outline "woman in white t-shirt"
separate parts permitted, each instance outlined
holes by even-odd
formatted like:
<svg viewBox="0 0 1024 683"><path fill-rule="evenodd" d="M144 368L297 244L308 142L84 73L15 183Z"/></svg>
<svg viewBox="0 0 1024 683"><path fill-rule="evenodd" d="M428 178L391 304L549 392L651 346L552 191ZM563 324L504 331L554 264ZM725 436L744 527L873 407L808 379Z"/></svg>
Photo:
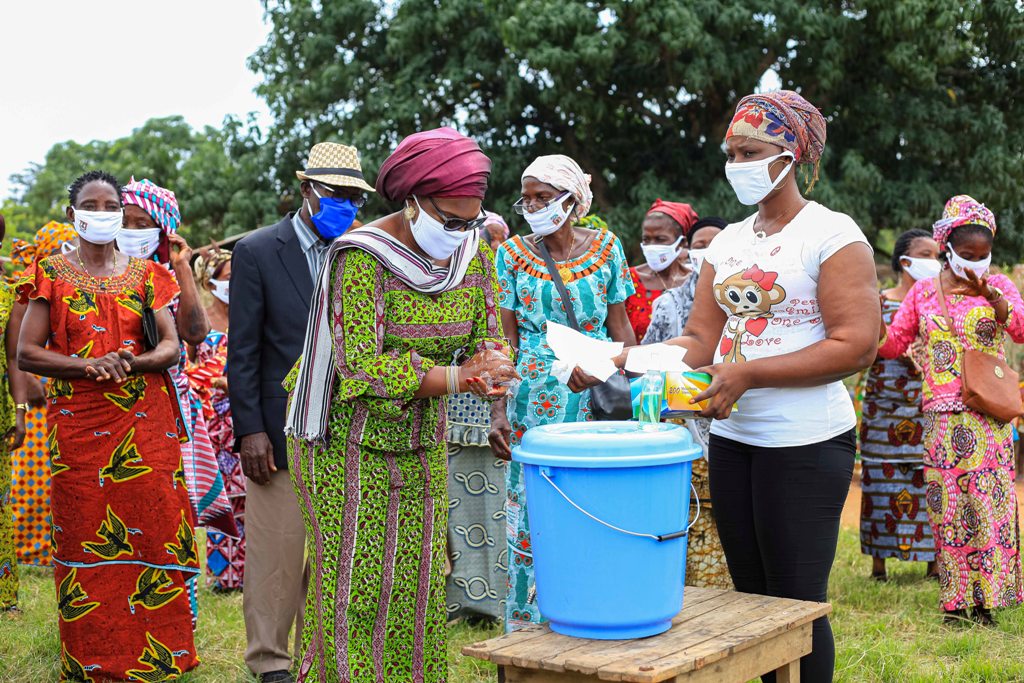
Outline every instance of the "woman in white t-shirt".
<svg viewBox="0 0 1024 683"><path fill-rule="evenodd" d="M880 312L871 247L853 220L802 197L795 166L810 163L812 187L825 141L825 121L819 111L796 93L785 91L742 98L728 132L726 174L742 204L758 206L756 214L723 230L708 249L697 285L694 307L683 336L668 342L686 348L686 364L709 371L715 380L700 399L711 398L705 415L714 418L709 452L711 498L730 573L738 591L824 602L836 547L841 513L851 479L855 452L855 413L842 379L872 364L879 336ZM801 679L808 683L832 680L835 647L827 617L813 625L813 651L801 660ZM588 379L577 372L571 383L580 386Z"/></svg>

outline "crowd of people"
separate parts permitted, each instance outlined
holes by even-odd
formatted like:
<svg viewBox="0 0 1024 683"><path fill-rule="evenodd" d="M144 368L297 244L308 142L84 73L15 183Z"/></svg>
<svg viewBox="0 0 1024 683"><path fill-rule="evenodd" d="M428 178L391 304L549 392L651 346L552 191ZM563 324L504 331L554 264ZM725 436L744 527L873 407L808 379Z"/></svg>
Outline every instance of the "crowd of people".
<svg viewBox="0 0 1024 683"><path fill-rule="evenodd" d="M591 176L563 153L540 156L521 171L521 197L504 215L522 217L526 234L514 234L505 218L484 208L492 162L475 141L445 127L406 136L368 183L355 148L329 141L314 145L297 177L301 207L225 249L192 249L179 233L183 215L172 189L91 170L70 182L65 223L52 223L12 249L12 271L0 292L6 390L0 393L0 432L8 434L0 462L0 608L18 609L18 563L53 566L62 680L168 680L196 667L197 590L202 566L213 591L241 591L247 642L245 664L262 681L445 681L448 671L445 625L454 617L501 621L509 631L545 621L537 599L526 485L511 451L536 426L596 419L590 391L600 383L577 367L566 382L557 378L546 326L553 321L598 340L622 342L619 369L638 343L680 346L687 365L713 375L695 431L707 434L706 460L694 466L705 508L691 536L688 581L766 595L825 602L843 508L859 451L862 483L861 543L875 579L886 580L886 559L927 562L946 621L992 624L996 609L1024 603L1014 474L1013 419L976 397L1001 387L969 385L962 368L972 354L1005 359L1004 339L1024 342L1024 303L1011 280L989 270L997 220L989 209L966 194L950 199L931 231L913 229L898 237L891 260L897 283L879 293L873 249L852 218L808 199L826 142L826 119L800 95L784 90L742 98L727 131L725 174L750 216L732 223L676 201L654 200L642 223L641 265L630 267L622 240L592 209ZM825 616L813 624L813 651L800 662L804 681L831 681L836 654L831 628ZM371 192L398 210L382 217L356 221ZM845 379L866 370L860 425ZM205 528L205 560L196 536Z"/></svg>

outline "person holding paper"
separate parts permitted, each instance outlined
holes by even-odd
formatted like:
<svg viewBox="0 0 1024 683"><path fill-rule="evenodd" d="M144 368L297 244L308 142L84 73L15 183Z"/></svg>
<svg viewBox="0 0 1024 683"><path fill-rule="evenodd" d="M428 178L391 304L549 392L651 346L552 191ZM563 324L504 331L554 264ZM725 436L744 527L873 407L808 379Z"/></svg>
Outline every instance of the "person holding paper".
<svg viewBox="0 0 1024 683"><path fill-rule="evenodd" d="M712 374L712 383L695 401L710 400L704 416L715 418L709 446L710 491L729 570L737 591L824 602L838 539L840 516L849 489L854 463L856 418L852 401L841 380L869 366L875 358L881 315L872 249L853 219L804 198L797 175L797 165L809 165L807 193L814 187L826 139L826 120L818 109L794 91L778 91L741 98L726 135L726 175L741 204L758 208L749 218L728 226L711 244L702 267L692 313L683 335L668 342L686 349L685 363ZM812 625L812 652L801 660L801 680L813 683L832 680L835 650L830 623L824 616ZM591 383L578 372L569 383L580 389Z"/></svg>
<svg viewBox="0 0 1024 683"><path fill-rule="evenodd" d="M623 304L634 290L621 242L599 218L587 214L593 200L589 177L574 160L563 155L540 156L522 173L522 196L513 208L525 218L533 234L526 238L515 236L500 247L496 257L503 329L518 353L517 369L523 381L516 395L493 405L490 440L495 455L506 458L528 429L541 425L590 420L589 392L574 393L551 372L557 357L547 342L547 322L571 325L539 245L546 247L569 294L582 333L595 340L637 343ZM510 462L507 477L507 491L509 588L506 606L506 631L542 621L536 603L525 490L521 465Z"/></svg>

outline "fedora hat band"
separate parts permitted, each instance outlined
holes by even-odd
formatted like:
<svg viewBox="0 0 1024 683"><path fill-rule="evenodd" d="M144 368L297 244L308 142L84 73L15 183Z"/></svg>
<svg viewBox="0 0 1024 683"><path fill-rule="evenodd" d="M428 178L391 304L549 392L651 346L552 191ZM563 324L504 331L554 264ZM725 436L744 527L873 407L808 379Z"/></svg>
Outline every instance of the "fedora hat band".
<svg viewBox="0 0 1024 683"><path fill-rule="evenodd" d="M316 167L318 168L308 168L302 172L306 175L339 175L351 177L364 180L364 177L361 171L347 168Z"/></svg>

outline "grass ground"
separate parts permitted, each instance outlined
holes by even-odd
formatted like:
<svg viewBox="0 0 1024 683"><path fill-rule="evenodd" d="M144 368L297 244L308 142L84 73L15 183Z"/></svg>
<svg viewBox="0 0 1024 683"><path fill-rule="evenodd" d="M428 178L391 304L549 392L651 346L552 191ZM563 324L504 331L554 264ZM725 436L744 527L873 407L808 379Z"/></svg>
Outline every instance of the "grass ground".
<svg viewBox="0 0 1024 683"><path fill-rule="evenodd" d="M836 681L854 683L982 682L991 683L1024 682L1024 607L1000 611L998 628L983 628L967 624L952 627L943 625L937 606L937 584L923 580L924 564L889 563L890 582L882 584L869 580L870 560L860 554L857 531L848 524L855 516L846 515L831 583L831 598L834 608L833 625L837 643ZM54 609L54 588L50 571L22 568L21 604L24 611L18 616L0 615L0 683L58 681L58 643ZM253 680L242 662L244 639L240 595L216 595L204 589L200 593L200 622L197 637L202 666L180 680L186 683L242 683ZM494 668L488 664L460 656L461 646L497 635L498 631L458 623L449 630L449 683L481 683L494 680ZM853 492L851 500L859 503L859 493Z"/></svg>

